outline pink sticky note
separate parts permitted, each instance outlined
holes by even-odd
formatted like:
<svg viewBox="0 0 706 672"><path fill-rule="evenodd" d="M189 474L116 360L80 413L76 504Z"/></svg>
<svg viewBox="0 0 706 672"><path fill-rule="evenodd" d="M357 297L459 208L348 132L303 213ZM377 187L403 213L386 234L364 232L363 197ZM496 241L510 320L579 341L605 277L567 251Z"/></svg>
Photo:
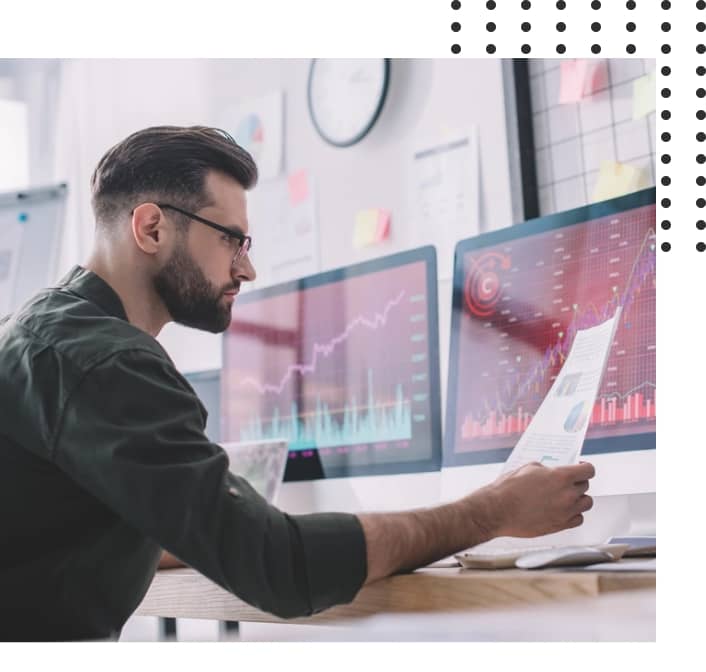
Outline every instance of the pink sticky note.
<svg viewBox="0 0 706 672"><path fill-rule="evenodd" d="M378 209L377 228L375 238L375 242L381 242L389 238L390 230L390 212L383 209Z"/></svg>
<svg viewBox="0 0 706 672"><path fill-rule="evenodd" d="M574 103L579 101L583 98L588 68L588 62L584 59L577 59L575 60L567 60L561 62L560 71L560 84L559 103L562 104Z"/></svg>
<svg viewBox="0 0 706 672"><path fill-rule="evenodd" d="M607 84L607 65L604 59L587 61L587 67L583 92L583 96L589 96L602 89L606 88Z"/></svg>
<svg viewBox="0 0 706 672"><path fill-rule="evenodd" d="M306 170L302 169L295 173L292 173L288 178L288 182L289 200L292 205L296 205L306 200L308 196L308 182Z"/></svg>

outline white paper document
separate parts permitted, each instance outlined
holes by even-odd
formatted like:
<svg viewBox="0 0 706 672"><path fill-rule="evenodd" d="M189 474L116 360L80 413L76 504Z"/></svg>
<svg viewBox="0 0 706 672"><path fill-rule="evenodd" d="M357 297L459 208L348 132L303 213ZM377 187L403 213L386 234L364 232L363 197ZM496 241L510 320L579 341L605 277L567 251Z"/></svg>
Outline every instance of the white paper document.
<svg viewBox="0 0 706 672"><path fill-rule="evenodd" d="M319 235L316 182L312 176L300 171L292 176L263 183L248 198L249 220L253 237L253 249L250 255L258 274L257 280L252 284L252 288L259 288L272 284L306 276L320 271Z"/></svg>
<svg viewBox="0 0 706 672"><path fill-rule="evenodd" d="M503 474L530 462L537 461L548 466L574 465L578 460L592 413L615 333L620 318L621 308L617 308L613 317L594 327L577 331L570 352L550 390L505 463Z"/></svg>
<svg viewBox="0 0 706 672"><path fill-rule="evenodd" d="M438 271L440 280L450 278L452 274L454 250L457 241L479 233L479 148L477 127L473 125L467 133L444 141L432 146L426 145L416 148L412 158L408 197L411 216L411 244L434 244L438 251Z"/></svg>

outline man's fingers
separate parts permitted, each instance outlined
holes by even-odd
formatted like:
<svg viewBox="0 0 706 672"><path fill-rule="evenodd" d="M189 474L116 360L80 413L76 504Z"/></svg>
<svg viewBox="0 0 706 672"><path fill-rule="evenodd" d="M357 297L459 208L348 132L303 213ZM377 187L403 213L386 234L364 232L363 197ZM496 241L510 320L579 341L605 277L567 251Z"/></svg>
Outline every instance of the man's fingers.
<svg viewBox="0 0 706 672"><path fill-rule="evenodd" d="M589 484L588 480L584 481L581 481L574 484L574 486L579 496L587 492L589 488Z"/></svg>
<svg viewBox="0 0 706 672"><path fill-rule="evenodd" d="M577 513L582 513L587 511L591 509L593 505L593 500L590 496L586 495L582 495L577 501L574 510Z"/></svg>
<svg viewBox="0 0 706 672"><path fill-rule="evenodd" d="M595 469L592 464L585 462L578 463L580 464L557 467L555 469L565 474L570 481L576 483L588 480L595 476Z"/></svg>

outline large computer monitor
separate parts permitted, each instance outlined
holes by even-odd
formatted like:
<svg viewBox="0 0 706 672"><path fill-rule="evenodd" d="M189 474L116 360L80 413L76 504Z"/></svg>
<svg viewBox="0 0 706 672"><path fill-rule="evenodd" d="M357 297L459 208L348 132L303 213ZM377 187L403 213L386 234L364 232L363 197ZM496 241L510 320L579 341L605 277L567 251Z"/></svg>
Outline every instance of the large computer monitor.
<svg viewBox="0 0 706 672"><path fill-rule="evenodd" d="M441 444L436 257L434 247L425 247L249 292L238 297L230 326L223 339L223 370L221 380L221 438L225 441L252 441L284 437L289 443L288 462L278 504L289 512L387 510L438 503Z"/></svg>
<svg viewBox="0 0 706 672"><path fill-rule="evenodd" d="M592 411L582 455L596 466L597 474L590 487L593 495L621 496L655 492L656 404L655 295L655 189L647 190L538 219L458 242L455 253L452 319L441 499L453 499L494 479L560 370L577 329L593 326L612 316L619 305L623 309L595 406Z"/></svg>

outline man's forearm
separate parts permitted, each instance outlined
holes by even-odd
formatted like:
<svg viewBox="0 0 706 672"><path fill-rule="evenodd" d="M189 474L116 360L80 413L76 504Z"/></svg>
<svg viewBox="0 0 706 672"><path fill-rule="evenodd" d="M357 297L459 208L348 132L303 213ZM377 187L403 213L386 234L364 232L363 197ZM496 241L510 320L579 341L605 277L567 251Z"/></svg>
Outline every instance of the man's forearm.
<svg viewBox="0 0 706 672"><path fill-rule="evenodd" d="M362 514L358 516L366 536L368 569L366 584L397 572L415 569L492 538L493 534L483 500L472 496L461 500L437 507L397 513L382 513Z"/></svg>

